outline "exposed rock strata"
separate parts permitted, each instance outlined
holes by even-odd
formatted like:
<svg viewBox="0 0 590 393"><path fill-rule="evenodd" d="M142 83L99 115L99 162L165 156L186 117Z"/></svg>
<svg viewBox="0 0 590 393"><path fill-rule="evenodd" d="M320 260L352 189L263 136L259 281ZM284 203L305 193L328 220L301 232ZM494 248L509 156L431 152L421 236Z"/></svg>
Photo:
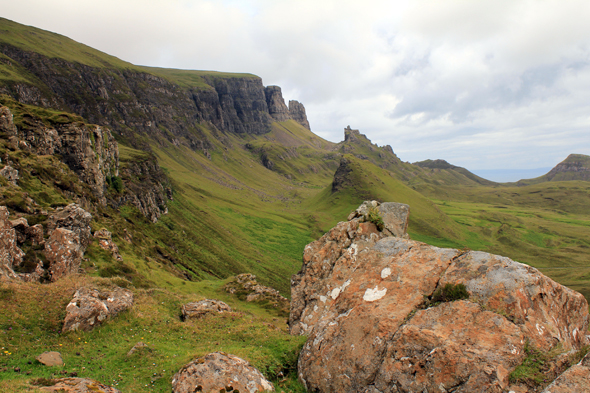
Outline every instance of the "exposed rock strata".
<svg viewBox="0 0 590 393"><path fill-rule="evenodd" d="M295 100L289 100L289 114L291 118L309 130L310 130L310 125L306 114L305 107L299 102Z"/></svg>
<svg viewBox="0 0 590 393"><path fill-rule="evenodd" d="M8 165L4 166L0 171L0 176L4 177L11 184L16 186L19 179L19 175L18 170L17 170L12 167Z"/></svg>
<svg viewBox="0 0 590 393"><path fill-rule="evenodd" d="M91 330L102 323L106 320L131 307L133 303L133 293L125 289L117 287L113 289L100 291L94 288L82 287L76 291L73 298L66 308L66 315L62 331L76 331L78 330L87 331Z"/></svg>
<svg viewBox="0 0 590 393"><path fill-rule="evenodd" d="M183 305L181 311L183 319L200 318L206 315L211 314L217 314L225 312L232 312L231 307L224 302L218 300L212 299L204 299L204 300L193 302Z"/></svg>
<svg viewBox="0 0 590 393"><path fill-rule="evenodd" d="M276 289L261 285L256 281L256 276L249 273L245 273L237 276L231 281L227 283L224 287L225 290L230 293L235 294L242 299L249 302L268 302L273 307L285 312L289 312L290 305L289 300L282 296Z"/></svg>
<svg viewBox="0 0 590 393"><path fill-rule="evenodd" d="M233 355L220 352L215 352L195 360L181 368L174 376L172 382L172 392L177 393L210 392L219 392L224 391L229 393L237 391L253 393L257 392L274 391L274 387L258 370L253 367L246 361Z"/></svg>
<svg viewBox="0 0 590 393"><path fill-rule="evenodd" d="M122 393L117 389L103 384L97 381L85 378L61 378L54 380L55 383L51 386L45 386L40 388L41 391L65 393Z"/></svg>
<svg viewBox="0 0 590 393"><path fill-rule="evenodd" d="M545 351L559 344L562 350L578 349L587 343L588 305L583 296L550 280L535 269L508 259L486 253L439 248L398 237L387 236L372 223L363 220L364 215L353 214L350 221L339 223L319 240L307 245L304 251L302 271L292 278L292 298L289 325L292 334L309 334L300 356L298 367L300 378L310 392L374 392L444 391L465 392L502 392L508 385L508 375L523 360L525 342ZM454 284L465 283L471 299L427 307L428 298L446 283Z"/></svg>
<svg viewBox="0 0 590 393"><path fill-rule="evenodd" d="M265 89L265 95L269 113L275 121L285 121L291 119L289 108L285 104L284 100L282 96L281 88L278 86L267 86Z"/></svg>

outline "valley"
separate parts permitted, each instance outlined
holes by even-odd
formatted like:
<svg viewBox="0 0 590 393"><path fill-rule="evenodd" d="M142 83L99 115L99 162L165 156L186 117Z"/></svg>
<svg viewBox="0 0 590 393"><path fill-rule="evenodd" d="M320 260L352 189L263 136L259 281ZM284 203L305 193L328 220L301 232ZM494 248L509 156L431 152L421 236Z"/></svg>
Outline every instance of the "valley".
<svg viewBox="0 0 590 393"><path fill-rule="evenodd" d="M302 104L285 104L278 86L263 86L261 79L255 75L161 69L132 65L56 34L0 19L0 104L7 109L0 126L0 171L9 167L19 172L17 181L0 175L0 206L6 206L12 220L23 217L30 225L41 224L47 232L48 217L73 202L92 214L91 232L106 228L120 251L120 261L93 240L85 251L78 273L50 282L0 281L0 330L2 339L0 359L0 391L25 391L33 378L40 385L56 377L74 375L91 378L127 391L170 391L170 379L187 362L214 350L225 351L247 359L275 384L277 391L305 392L297 377L296 362L306 337L289 335L285 312L266 303L248 302L222 289L235 275L252 272L263 285L277 289L284 297L291 297L291 277L301 270L304 247L347 218L365 200L403 203L410 206L408 238L438 247L490 252L527 264L590 299L590 209L589 156L572 155L545 176L513 183L495 183L441 160L406 163L394 153L395 146L377 146L358 130L343 126L343 141L336 143L322 139L309 129ZM129 288L135 295L135 306L91 332L60 333L66 308L77 288L84 285ZM231 313L183 322L179 315L182 304L206 298L223 300L235 310ZM24 241L20 245L26 257L12 270L19 274L31 274L39 263L47 265L40 246ZM35 355L48 349L61 351L66 363L61 369L48 369L34 361ZM140 340L150 349L129 357L127 352Z"/></svg>

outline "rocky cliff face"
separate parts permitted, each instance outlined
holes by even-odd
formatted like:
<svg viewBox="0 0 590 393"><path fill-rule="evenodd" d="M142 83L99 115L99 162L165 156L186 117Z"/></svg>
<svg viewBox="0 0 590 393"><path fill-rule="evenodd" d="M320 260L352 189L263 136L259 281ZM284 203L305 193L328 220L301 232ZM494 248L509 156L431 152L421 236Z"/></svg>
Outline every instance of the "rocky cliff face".
<svg viewBox="0 0 590 393"><path fill-rule="evenodd" d="M0 134L4 138L8 139L13 150L21 149L37 155L53 155L58 154L62 157L62 161L79 176L81 181L89 185L100 204L106 205L105 191L107 187L107 177L118 176L119 161L117 144L108 129L94 125L88 125L80 122L57 124L49 126L40 119L28 116L25 124L19 128L14 125L12 112L6 107L2 106L0 110Z"/></svg>
<svg viewBox="0 0 590 393"><path fill-rule="evenodd" d="M563 180L583 180L590 181L590 157L585 155L577 154L570 154L564 161L560 163L545 175L547 179L556 181Z"/></svg>
<svg viewBox="0 0 590 393"><path fill-rule="evenodd" d="M292 278L292 300L289 324L292 334L309 334L308 339L301 352L298 367L300 379L310 391L321 392L458 392L502 392L510 390L509 375L525 358L525 343L544 352L557 347L562 351L577 350L588 343L588 304L582 295L556 283L533 268L506 258L481 252L443 249L391 235L379 230L367 214L352 214L349 221L340 223L320 239L305 247L302 271ZM453 289L462 286L466 289L467 299L442 302L438 296L449 288ZM384 222L396 212L396 208L379 210Z"/></svg>
<svg viewBox="0 0 590 393"><path fill-rule="evenodd" d="M184 143L194 149L208 144L206 137L195 127L195 123L206 123L214 125L219 131L236 133L261 134L269 132L272 119L261 79L255 76L243 77L206 77L207 86L196 88L183 88L161 77L149 73L132 70L97 68L53 58L47 58L36 53L27 52L6 44L0 44L0 52L35 76L41 82L36 86L16 82L0 85L0 93L5 93L24 103L46 107L57 108L79 114L92 123L110 127L114 131L122 135L135 146L145 146L136 136L135 132L164 138L179 143ZM271 101L274 109L283 100L280 91Z"/></svg>
<svg viewBox="0 0 590 393"><path fill-rule="evenodd" d="M285 121L291 119L288 107L285 104L284 100L282 96L281 88L278 86L267 86L265 89L266 101L268 106L269 112L273 119L277 121Z"/></svg>
<svg viewBox="0 0 590 393"><path fill-rule="evenodd" d="M305 107L299 102L295 100L289 100L289 114L291 118L309 130L311 130L309 122L307 118Z"/></svg>
<svg viewBox="0 0 590 393"><path fill-rule="evenodd" d="M7 107L0 106L0 137L7 139L13 150L22 150L38 155L59 155L60 159L78 176L80 180L91 188L93 196L99 204L119 206L130 203L138 208L144 216L155 222L167 212L166 203L172 196L168 180L158 165L155 157L149 154L124 166L119 174L119 156L118 145L108 128L79 122L66 122L49 125L41 119L27 115L26 120L20 128L15 126L12 113ZM108 193L109 181L120 176L125 180L124 192ZM67 195L76 199L86 199L83 195Z"/></svg>

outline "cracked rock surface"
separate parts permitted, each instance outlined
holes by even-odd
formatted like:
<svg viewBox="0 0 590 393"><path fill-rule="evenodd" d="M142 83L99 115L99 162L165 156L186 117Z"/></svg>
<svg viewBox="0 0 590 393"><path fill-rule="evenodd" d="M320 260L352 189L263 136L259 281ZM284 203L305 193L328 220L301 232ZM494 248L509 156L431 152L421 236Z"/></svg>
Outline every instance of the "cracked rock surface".
<svg viewBox="0 0 590 393"><path fill-rule="evenodd" d="M582 295L556 283L533 268L500 256L479 252L439 248L407 239L399 230L380 231L360 213L349 215L349 221L339 223L320 239L307 245L304 251L302 270L291 279L292 295L289 325L291 333L309 335L300 355L298 367L299 377L309 391L324 392L446 392L501 392L508 387L510 372L523 361L525 341L541 350L548 350L559 344L563 350L578 349L587 343L588 304ZM438 287L463 283L470 295L469 299L430 305L429 300ZM407 212L405 205L399 204L402 211L396 211L395 206L379 210L385 222L401 221L385 216Z"/></svg>

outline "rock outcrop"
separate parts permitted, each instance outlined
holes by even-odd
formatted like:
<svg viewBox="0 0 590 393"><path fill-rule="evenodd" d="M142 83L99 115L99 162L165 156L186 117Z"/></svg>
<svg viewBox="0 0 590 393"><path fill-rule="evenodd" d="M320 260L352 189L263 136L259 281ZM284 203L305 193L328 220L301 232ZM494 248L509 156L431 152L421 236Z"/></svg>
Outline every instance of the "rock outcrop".
<svg viewBox="0 0 590 393"><path fill-rule="evenodd" d="M0 206L0 277L12 279L18 277L14 271L14 267L21 264L25 253L18 247L17 240L17 235L9 218L9 212L5 206Z"/></svg>
<svg viewBox="0 0 590 393"><path fill-rule="evenodd" d="M92 238L90 223L92 219L92 215L77 204L68 204L64 209L59 209L52 215L48 218L47 225L47 229L50 234L56 229L59 228L66 229L78 235L79 241L84 250L89 244Z"/></svg>
<svg viewBox="0 0 590 393"><path fill-rule="evenodd" d="M82 330L87 331L91 330L102 323L106 320L131 307L133 303L133 293L125 289L117 287L113 289L101 291L95 288L82 287L76 291L73 298L66 308L66 315L62 332Z"/></svg>
<svg viewBox="0 0 590 393"><path fill-rule="evenodd" d="M570 154L565 160L561 162L549 171L545 176L550 181L577 180L581 180L590 181L590 156L579 154Z"/></svg>
<svg viewBox="0 0 590 393"><path fill-rule="evenodd" d="M289 114L291 118L309 130L310 130L310 125L306 114L305 107L299 102L295 100L290 100L288 108L289 108Z"/></svg>
<svg viewBox="0 0 590 393"><path fill-rule="evenodd" d="M61 378L53 380L54 384L50 386L45 386L40 388L41 391L65 393L122 393L117 389L101 383L97 381L85 378Z"/></svg>
<svg viewBox="0 0 590 393"><path fill-rule="evenodd" d="M102 205L106 204L105 194L107 187L107 177L118 176L119 159L118 146L108 128L95 125L89 125L79 122L69 122L59 123L49 126L40 119L29 117L23 127L18 128L14 125L12 115L8 107L0 107L0 132L17 139L16 145L22 149L38 155L50 155L59 154L63 162L80 177L80 180L89 185L97 199ZM18 171L12 167L6 166L0 173L16 185L18 178Z"/></svg>
<svg viewBox="0 0 590 393"><path fill-rule="evenodd" d="M102 228L94 233L94 238L98 240L99 246L103 249L110 252L113 257L114 258L120 261L124 260L123 259L119 252L118 246L113 242L111 232L104 228Z"/></svg>
<svg viewBox="0 0 590 393"><path fill-rule="evenodd" d="M364 219L364 214L353 213L350 221L339 223L320 239L305 247L302 271L292 278L292 298L289 325L292 334L309 334L300 356L298 367L300 379L311 392L407 392L411 391L502 392L509 384L508 375L523 360L525 341L542 351L546 351L559 345L562 350L578 349L587 343L588 304L582 295L556 283L533 268L503 257L480 252L443 249L384 233L373 223ZM447 284L454 286L464 284L470 299L438 304L431 302L434 292ZM395 213L381 211L383 221Z"/></svg>
<svg viewBox="0 0 590 393"><path fill-rule="evenodd" d="M177 393L210 392L246 392L250 393L270 391L275 391L273 386L258 370L253 367L246 361L233 355L220 352L215 352L195 360L181 368L174 376L172 382L172 392Z"/></svg>
<svg viewBox="0 0 590 393"><path fill-rule="evenodd" d="M52 281L55 281L67 275L78 273L80 267L83 254L83 248L80 242L79 235L70 230L62 228L57 228L51 234L45 243L45 256L49 266L48 270Z"/></svg>
<svg viewBox="0 0 590 393"><path fill-rule="evenodd" d="M0 169L0 176L4 177L8 182L15 186L16 186L19 179L19 171L9 165L7 165Z"/></svg>
<svg viewBox="0 0 590 393"><path fill-rule="evenodd" d="M272 307L288 313L290 306L289 300L282 296L276 289L261 285L256 281L256 276L249 273L245 273L234 277L234 279L227 283L224 287L226 291L232 294L236 294L240 299L250 302L258 302L267 303Z"/></svg>
<svg viewBox="0 0 590 393"><path fill-rule="evenodd" d="M209 314L217 314L225 312L232 312L231 307L224 302L218 300L212 299L204 299L204 300L193 302L183 305L181 311L183 319L201 318L202 317Z"/></svg>
<svg viewBox="0 0 590 393"><path fill-rule="evenodd" d="M278 86L267 86L265 89L265 95L269 113L275 121L285 121L291 119L289 108L285 104L282 94L281 88Z"/></svg>

